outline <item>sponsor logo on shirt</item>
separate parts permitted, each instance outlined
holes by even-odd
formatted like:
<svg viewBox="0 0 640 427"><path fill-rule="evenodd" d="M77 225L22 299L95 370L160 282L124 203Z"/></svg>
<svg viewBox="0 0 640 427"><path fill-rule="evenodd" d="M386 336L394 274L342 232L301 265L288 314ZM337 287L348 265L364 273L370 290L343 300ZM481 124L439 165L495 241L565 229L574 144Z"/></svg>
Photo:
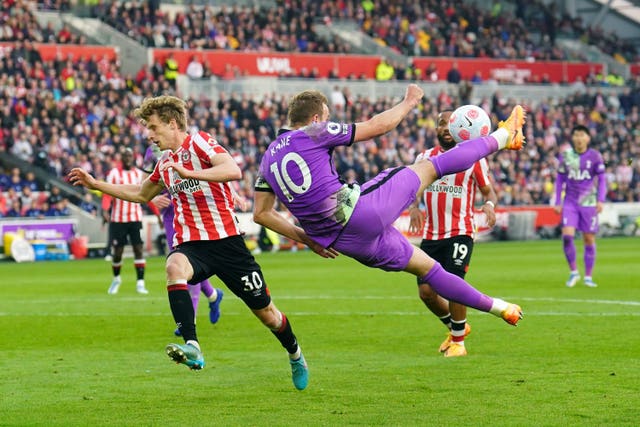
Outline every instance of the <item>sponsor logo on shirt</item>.
<svg viewBox="0 0 640 427"><path fill-rule="evenodd" d="M591 178L591 174L590 176L589 170L571 169L568 175L569 179L580 181L585 180L590 180Z"/></svg>
<svg viewBox="0 0 640 427"><path fill-rule="evenodd" d="M430 192L434 192L450 194L454 197L462 197L464 192L464 187L457 185L450 185L445 182L434 183L428 186L426 190Z"/></svg>
<svg viewBox="0 0 640 427"><path fill-rule="evenodd" d="M200 190L200 181L196 179L192 178L188 179L182 179L178 174L174 172L173 183L169 186L168 190L173 196L177 196L180 193L193 193Z"/></svg>

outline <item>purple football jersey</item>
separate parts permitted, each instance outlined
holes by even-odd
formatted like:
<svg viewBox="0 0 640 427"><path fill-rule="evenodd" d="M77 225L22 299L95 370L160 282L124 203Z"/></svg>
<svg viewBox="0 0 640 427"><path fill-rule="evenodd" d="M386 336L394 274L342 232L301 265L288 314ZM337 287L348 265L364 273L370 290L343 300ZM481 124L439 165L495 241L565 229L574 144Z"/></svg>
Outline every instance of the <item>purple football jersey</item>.
<svg viewBox="0 0 640 427"><path fill-rule="evenodd" d="M322 122L284 133L271 143L263 156L260 167L260 173L255 186L256 191L273 191L280 202L297 218L305 232L318 243L327 247L333 243L351 215L359 194L359 189L345 184L341 181L332 160L333 147L353 144L355 125L330 122Z"/></svg>
<svg viewBox="0 0 640 427"><path fill-rule="evenodd" d="M595 206L597 202L603 202L605 197L606 187L604 180L605 166L601 154L593 149L589 149L581 154L577 153L572 148L562 153L559 160L558 175L558 186L556 194L556 204L559 204L563 183L565 192L564 203L571 203L581 206ZM596 176L598 180L598 185L595 184Z"/></svg>

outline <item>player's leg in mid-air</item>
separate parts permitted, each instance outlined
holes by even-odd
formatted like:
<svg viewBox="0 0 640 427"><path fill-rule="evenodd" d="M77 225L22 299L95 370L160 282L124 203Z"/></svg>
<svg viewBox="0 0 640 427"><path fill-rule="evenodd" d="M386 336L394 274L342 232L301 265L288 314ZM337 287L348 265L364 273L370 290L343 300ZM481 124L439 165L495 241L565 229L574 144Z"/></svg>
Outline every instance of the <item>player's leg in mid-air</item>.
<svg viewBox="0 0 640 427"><path fill-rule="evenodd" d="M401 167L385 171L363 185L360 196L350 219L333 246L336 250L368 266L390 271L406 271L418 277L420 283L427 283L440 295L446 299L496 315L514 326L523 315L519 306L482 294L461 278L445 271L438 263L421 250L411 244L393 224L403 211L415 200L416 194L423 194L419 189L421 183L416 174L406 167Z"/></svg>
<svg viewBox="0 0 640 427"><path fill-rule="evenodd" d="M306 388L308 381L308 368L289 319L275 307L260 267L246 247L242 237L234 236L222 240L209 242L207 247L186 245L177 248L183 257L189 256L193 270L193 280L201 280L212 275L217 275L233 293L240 298L272 333L287 351L294 385L299 390ZM200 369L205 364L195 335L195 324L188 311L193 312L193 306L189 304L190 310L181 310L181 305L171 303L172 311L185 341L184 345L170 343L167 347L167 353L172 360L186 365L193 369ZM195 360L187 352L197 347L198 353L194 354ZM179 315L186 321L181 322Z"/></svg>

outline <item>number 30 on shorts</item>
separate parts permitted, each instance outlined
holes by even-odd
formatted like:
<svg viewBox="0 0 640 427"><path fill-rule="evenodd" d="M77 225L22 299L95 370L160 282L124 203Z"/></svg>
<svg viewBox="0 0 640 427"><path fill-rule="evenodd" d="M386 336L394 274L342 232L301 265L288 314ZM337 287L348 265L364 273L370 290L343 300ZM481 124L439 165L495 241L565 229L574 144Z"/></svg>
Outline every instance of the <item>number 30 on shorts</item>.
<svg viewBox="0 0 640 427"><path fill-rule="evenodd" d="M249 275L242 276L241 279L243 283L243 291L250 292L261 289L263 287L263 283L262 279L260 275L256 270Z"/></svg>

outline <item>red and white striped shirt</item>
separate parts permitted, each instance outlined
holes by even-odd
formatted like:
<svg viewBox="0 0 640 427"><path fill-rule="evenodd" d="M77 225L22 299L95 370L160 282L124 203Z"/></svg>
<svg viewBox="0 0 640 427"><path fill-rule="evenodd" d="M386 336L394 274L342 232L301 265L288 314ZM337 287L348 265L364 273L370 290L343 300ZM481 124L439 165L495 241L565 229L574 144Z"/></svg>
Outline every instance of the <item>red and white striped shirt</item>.
<svg viewBox="0 0 640 427"><path fill-rule="evenodd" d="M203 170L211 167L211 160L216 154L228 153L211 135L202 131L196 134L187 136L179 149L174 152L168 150L163 153L149 179L154 183L162 182L166 189L170 192L175 215L173 224L175 229L174 247L184 242L192 241L217 240L241 234L234 210L233 194L230 182L210 182L193 179L183 179L170 167L161 173L159 168L163 164L170 161L181 163L183 167L189 170Z"/></svg>
<svg viewBox="0 0 640 427"><path fill-rule="evenodd" d="M445 176L433 182L425 191L424 197L427 213L426 221L423 235L423 239L432 240L438 240L463 235L475 237L475 230L473 218L474 214L473 210L476 193L476 189L490 184L487 161L483 158L478 161L470 168L465 171ZM445 151L439 145L418 155L417 160L435 156Z"/></svg>
<svg viewBox="0 0 640 427"><path fill-rule="evenodd" d="M142 222L143 216L141 204L123 200L113 197L107 197L103 198L103 206L111 203L111 209L110 222L117 223ZM105 181L112 184L121 185L131 184L140 185L143 179L143 175L141 171L134 167L128 170L119 167L111 169Z"/></svg>

